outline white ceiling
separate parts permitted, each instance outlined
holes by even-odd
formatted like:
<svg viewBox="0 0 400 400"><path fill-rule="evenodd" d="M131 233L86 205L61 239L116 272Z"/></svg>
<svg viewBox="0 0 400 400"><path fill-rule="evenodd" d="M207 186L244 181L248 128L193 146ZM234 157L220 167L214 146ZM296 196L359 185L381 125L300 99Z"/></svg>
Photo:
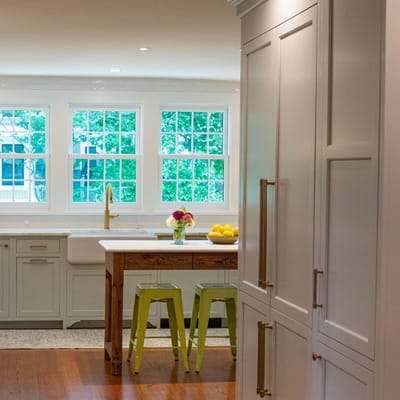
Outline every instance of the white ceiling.
<svg viewBox="0 0 400 400"><path fill-rule="evenodd" d="M240 60L240 21L234 8L224 0L0 0L1 19L0 32L0 75L49 76L176 78L200 79L239 80ZM110 72L112 67L120 68L120 73ZM141 52L139 47L148 47L149 51Z"/></svg>

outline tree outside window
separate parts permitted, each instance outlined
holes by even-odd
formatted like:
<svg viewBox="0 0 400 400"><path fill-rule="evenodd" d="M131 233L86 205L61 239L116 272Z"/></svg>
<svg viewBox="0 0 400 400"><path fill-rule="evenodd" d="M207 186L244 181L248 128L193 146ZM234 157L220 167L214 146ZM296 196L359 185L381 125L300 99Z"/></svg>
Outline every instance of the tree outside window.
<svg viewBox="0 0 400 400"><path fill-rule="evenodd" d="M161 110L161 156L162 202L207 203L225 203L225 186L227 162L227 147L226 112L222 110L202 110L198 111L192 110Z"/></svg>
<svg viewBox="0 0 400 400"><path fill-rule="evenodd" d="M0 111L0 137L1 181L0 202L43 203L47 201L47 172L48 156L47 152L48 122L48 114L47 110L41 109L20 109L2 108Z"/></svg>
<svg viewBox="0 0 400 400"><path fill-rule="evenodd" d="M94 109L74 109L72 115L72 203L96 203L104 201L104 189L109 182L113 188L114 200L123 203L135 203L137 199L137 160L136 156L137 140L137 110L113 109Z"/></svg>

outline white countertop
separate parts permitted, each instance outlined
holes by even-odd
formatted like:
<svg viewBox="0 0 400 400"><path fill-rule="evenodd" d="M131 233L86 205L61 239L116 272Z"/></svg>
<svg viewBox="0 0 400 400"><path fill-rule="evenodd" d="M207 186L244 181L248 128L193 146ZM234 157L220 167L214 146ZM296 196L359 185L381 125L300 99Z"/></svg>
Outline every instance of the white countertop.
<svg viewBox="0 0 400 400"><path fill-rule="evenodd" d="M181 245L177 245L169 240L102 240L98 243L104 248L106 252L158 252L156 251L165 252L238 252L238 247L237 243L233 244L214 244L207 240L189 240Z"/></svg>

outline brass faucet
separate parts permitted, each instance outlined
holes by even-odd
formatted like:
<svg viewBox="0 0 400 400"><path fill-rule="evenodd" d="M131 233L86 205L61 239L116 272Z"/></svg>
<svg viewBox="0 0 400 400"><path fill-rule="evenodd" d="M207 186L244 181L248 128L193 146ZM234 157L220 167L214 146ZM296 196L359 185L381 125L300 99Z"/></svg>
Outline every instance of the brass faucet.
<svg viewBox="0 0 400 400"><path fill-rule="evenodd" d="M113 193L111 184L107 184L105 190L105 200L104 221L104 229L110 229L110 219L118 217L118 214L114 214L110 213L109 204L113 203Z"/></svg>

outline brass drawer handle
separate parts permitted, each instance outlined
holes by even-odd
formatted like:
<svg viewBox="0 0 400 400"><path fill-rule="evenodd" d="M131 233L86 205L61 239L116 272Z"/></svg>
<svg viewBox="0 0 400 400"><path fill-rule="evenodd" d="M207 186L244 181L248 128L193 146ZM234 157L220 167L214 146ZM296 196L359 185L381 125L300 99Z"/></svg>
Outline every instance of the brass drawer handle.
<svg viewBox="0 0 400 400"><path fill-rule="evenodd" d="M323 274L323 271L317 269L313 269L313 306L312 304L313 309L322 308L323 306L322 304L318 304L317 301L317 292L318 276L319 274Z"/></svg>
<svg viewBox="0 0 400 400"><path fill-rule="evenodd" d="M48 248L47 245L31 245L28 247L33 250L46 249Z"/></svg>
<svg viewBox="0 0 400 400"><path fill-rule="evenodd" d="M258 286L263 289L274 286L273 282L267 281L267 225L268 227L267 220L267 194L268 186L272 186L276 183L272 180L264 179L260 179L260 209L259 224L260 222L259 231L259 273Z"/></svg>
<svg viewBox="0 0 400 400"><path fill-rule="evenodd" d="M268 389L264 387L265 383L264 381L265 371L265 329L273 329L272 324L261 322L263 321L258 321L257 325L258 329L258 344L257 367L257 385L256 392L262 399L266 396L271 396L272 394Z"/></svg>

